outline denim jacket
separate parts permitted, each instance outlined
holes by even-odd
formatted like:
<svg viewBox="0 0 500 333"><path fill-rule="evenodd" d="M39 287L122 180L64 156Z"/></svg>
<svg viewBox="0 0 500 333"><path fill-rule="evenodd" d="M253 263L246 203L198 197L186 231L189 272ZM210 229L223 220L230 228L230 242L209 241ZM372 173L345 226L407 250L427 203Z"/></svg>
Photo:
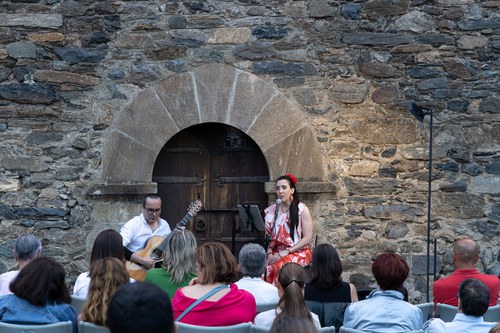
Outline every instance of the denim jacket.
<svg viewBox="0 0 500 333"><path fill-rule="evenodd" d="M49 324L58 322L69 321L73 321L73 333L77 333L77 315L75 309L69 304L47 304L44 306L37 306L32 304L26 300L15 295L11 294L0 297L0 321L13 324L35 325L42 324Z"/></svg>
<svg viewBox="0 0 500 333"><path fill-rule="evenodd" d="M403 300L403 294L394 290L384 290L376 289L371 292L366 299L358 302L352 303L346 308L343 326L365 331L373 331L379 333L396 333L422 329L423 324L422 313L419 308Z"/></svg>

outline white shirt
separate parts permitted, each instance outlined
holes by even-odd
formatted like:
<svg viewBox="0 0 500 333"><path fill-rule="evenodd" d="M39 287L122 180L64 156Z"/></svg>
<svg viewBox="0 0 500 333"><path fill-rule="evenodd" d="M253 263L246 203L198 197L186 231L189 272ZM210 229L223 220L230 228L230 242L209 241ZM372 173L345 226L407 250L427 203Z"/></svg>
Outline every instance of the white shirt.
<svg viewBox="0 0 500 333"><path fill-rule="evenodd" d="M76 280L75 283L73 290L73 295L79 297L86 298L88 294L91 279L89 275L89 272L84 272L79 275ZM134 279L130 278L130 283L135 283Z"/></svg>
<svg viewBox="0 0 500 333"><path fill-rule="evenodd" d="M271 284L266 282L260 278L244 277L235 283L239 288L247 291L251 293L254 297L257 305L262 304L268 304L272 303L277 304L279 300L278 290L275 286Z"/></svg>
<svg viewBox="0 0 500 333"><path fill-rule="evenodd" d="M254 320L254 324L257 326L266 327L271 327L275 318L281 311L281 309L277 308L278 309L273 309L268 311L262 312L258 314L257 315ZM320 322L318 316L314 313L310 312L314 323L317 329L321 328Z"/></svg>
<svg viewBox="0 0 500 333"><path fill-rule="evenodd" d="M4 273L0 275L0 296L10 294L12 294L9 287L12 280L14 280L17 276L19 272L19 270L14 270L16 271L11 271Z"/></svg>
<svg viewBox="0 0 500 333"><path fill-rule="evenodd" d="M432 319L425 324L424 328L424 332L429 333L465 333L463 332L472 333L488 333L491 328L498 323L492 322L484 322L483 317L478 317L466 315L462 313L457 313L453 321L449 322L445 322L440 319Z"/></svg>
<svg viewBox="0 0 500 333"><path fill-rule="evenodd" d="M127 247L131 251L135 253L136 252L144 248L148 240L153 236L159 236L166 237L171 231L170 227L166 221L160 218L158 220L158 228L153 232L151 228L146 221L142 213L141 215L134 217L121 227L120 233L123 239L123 246Z"/></svg>

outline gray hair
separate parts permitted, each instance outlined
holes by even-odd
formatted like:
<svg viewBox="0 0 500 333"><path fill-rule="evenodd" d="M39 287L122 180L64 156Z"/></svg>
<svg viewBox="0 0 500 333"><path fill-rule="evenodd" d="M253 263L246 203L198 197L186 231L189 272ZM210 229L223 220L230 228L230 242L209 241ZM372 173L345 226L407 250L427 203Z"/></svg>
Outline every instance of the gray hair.
<svg viewBox="0 0 500 333"><path fill-rule="evenodd" d="M253 243L249 243L242 247L239 253L239 260L241 271L244 276L256 277L260 277L264 270L266 262L266 253L264 249L261 245Z"/></svg>
<svg viewBox="0 0 500 333"><path fill-rule="evenodd" d="M18 237L15 244L14 249L14 255L16 259L23 260L32 260L37 257L42 246L40 240L31 234L25 234Z"/></svg>
<svg viewBox="0 0 500 333"><path fill-rule="evenodd" d="M170 274L170 282L178 284L184 282L195 274L196 270L195 261L195 254L197 246L197 242L195 236L191 231L186 229L178 230L174 229L168 244L168 248L164 254L162 267Z"/></svg>

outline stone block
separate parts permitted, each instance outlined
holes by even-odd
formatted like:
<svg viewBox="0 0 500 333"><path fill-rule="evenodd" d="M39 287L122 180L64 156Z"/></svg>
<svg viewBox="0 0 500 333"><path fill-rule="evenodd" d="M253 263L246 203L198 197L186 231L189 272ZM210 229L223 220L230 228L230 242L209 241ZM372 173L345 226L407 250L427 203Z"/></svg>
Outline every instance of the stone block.
<svg viewBox="0 0 500 333"><path fill-rule="evenodd" d="M424 80L418 82L416 86L418 90L430 90L443 88L447 88L449 83L448 79L444 78L433 78Z"/></svg>
<svg viewBox="0 0 500 333"><path fill-rule="evenodd" d="M156 47L152 36L145 34L134 33L130 33L123 36L118 37L115 42L116 47L126 49L143 49L148 50Z"/></svg>
<svg viewBox="0 0 500 333"><path fill-rule="evenodd" d="M208 37L207 42L209 44L239 44L249 42L251 39L252 32L251 32L250 28L244 27L237 28L221 28L215 29L211 36Z"/></svg>
<svg viewBox="0 0 500 333"><path fill-rule="evenodd" d="M426 275L427 273L427 256L425 255L412 255L411 258L411 267L410 271L411 271L413 275ZM429 272L430 274L434 274L434 258L431 253L431 255L429 259Z"/></svg>
<svg viewBox="0 0 500 333"><path fill-rule="evenodd" d="M399 239L404 237L408 234L409 230L407 223L399 222L389 222L384 232L386 238L389 239Z"/></svg>
<svg viewBox="0 0 500 333"><path fill-rule="evenodd" d="M363 216L372 219L376 219L398 221L415 221L415 215L418 215L415 210L410 206L400 204L402 205L380 205L372 207L365 208L363 211Z"/></svg>
<svg viewBox="0 0 500 333"><path fill-rule="evenodd" d="M388 33L366 32L349 32L345 34L342 40L344 43L352 45L362 45L375 46L379 45L388 46L393 46L403 44L411 44L416 42L413 36L408 34L402 33Z"/></svg>
<svg viewBox="0 0 500 333"><path fill-rule="evenodd" d="M61 229L69 229L71 226L67 220L46 220L42 221L37 221L34 226L37 229L50 229L54 228Z"/></svg>
<svg viewBox="0 0 500 333"><path fill-rule="evenodd" d="M470 193L454 192L451 193L447 192L437 192L432 195L431 200L432 198L431 212L432 216L440 216L444 218L467 219L476 218L480 218L484 216L484 212L485 202L482 196ZM482 193L477 191L472 183L470 189L476 193ZM481 176L472 178L472 182L475 179Z"/></svg>
<svg viewBox="0 0 500 333"><path fill-rule="evenodd" d="M394 29L406 31L411 31L417 33L421 33L432 30L435 28L433 20L431 16L421 11L415 11L410 12L403 15L395 21L394 25Z"/></svg>
<svg viewBox="0 0 500 333"><path fill-rule="evenodd" d="M27 36L30 41L34 43L53 43L62 42L65 40L65 36L61 33L54 32L50 33L32 33Z"/></svg>
<svg viewBox="0 0 500 333"><path fill-rule="evenodd" d="M53 86L44 84L40 84L14 83L0 85L0 98L1 98L18 103L25 104L43 104L47 105L52 104L57 101L59 97L56 91Z"/></svg>
<svg viewBox="0 0 500 333"><path fill-rule="evenodd" d="M389 78L398 76L401 74L397 69L390 65L379 63L372 62L368 63L364 63L360 64L360 71L363 75L367 76L371 76L377 78Z"/></svg>
<svg viewBox="0 0 500 333"><path fill-rule="evenodd" d="M335 16L336 12L336 9L329 1L325 0L311 0L307 2L307 12L309 17L314 18L322 18L331 17Z"/></svg>
<svg viewBox="0 0 500 333"><path fill-rule="evenodd" d="M317 71L315 67L312 63L296 63L280 61L264 61L260 62L254 62L252 65L253 72L256 74L274 74L290 76L315 75L317 75Z"/></svg>
<svg viewBox="0 0 500 333"><path fill-rule="evenodd" d="M62 60L66 61L70 64L76 64L81 62L96 63L100 63L106 56L107 52L106 50L88 49L84 48L68 47L59 47L54 49L54 51Z"/></svg>
<svg viewBox="0 0 500 333"><path fill-rule="evenodd" d="M379 87L372 93L371 98L373 101L379 104L392 105L398 105L403 98L400 92L397 84L388 83L390 84L385 84Z"/></svg>
<svg viewBox="0 0 500 333"><path fill-rule="evenodd" d="M33 28L40 28L57 29L61 27L63 23L62 15L58 14L12 14L0 13L0 26L15 27L17 26Z"/></svg>
<svg viewBox="0 0 500 333"><path fill-rule="evenodd" d="M263 110L266 106L275 96L276 90L271 84L251 74L244 72L237 72L233 101L228 107L229 124L244 131L248 131L250 127L258 116L260 112L256 112L256 110ZM259 96L259 98L255 98L255 96Z"/></svg>
<svg viewBox="0 0 500 333"><path fill-rule="evenodd" d="M377 18L381 16L397 16L406 13L410 5L410 0L371 0L363 3L363 9L366 14L367 15L372 18Z"/></svg>
<svg viewBox="0 0 500 333"><path fill-rule="evenodd" d="M459 22L458 23L458 28L462 30L469 31L473 30L496 29L500 28L500 18L496 17L492 17L494 18L486 18L488 19L483 18L478 20L463 20Z"/></svg>
<svg viewBox="0 0 500 333"><path fill-rule="evenodd" d="M376 175L379 168L379 163L375 161L365 160L364 160L352 164L347 173L350 176L359 176L364 177L362 176L368 177Z"/></svg>
<svg viewBox="0 0 500 333"><path fill-rule="evenodd" d="M500 113L500 106L499 108L500 102L500 98L496 97L487 97L489 98L482 99L479 105L479 111L489 113L496 114Z"/></svg>
<svg viewBox="0 0 500 333"><path fill-rule="evenodd" d="M62 83L79 85L84 86L94 86L98 84L100 79L87 75L66 72L47 70L37 70L34 74L34 80L45 83Z"/></svg>
<svg viewBox="0 0 500 333"><path fill-rule="evenodd" d="M238 45L233 49L233 53L235 57L239 59L254 60L263 60L270 59L276 57L277 52L274 48L271 43L263 42L256 41L254 42L250 42Z"/></svg>
<svg viewBox="0 0 500 333"><path fill-rule="evenodd" d="M440 69L442 68L435 66L430 66L424 65L426 66L413 66L406 70L406 74L412 78L417 79L439 78L445 77L445 73Z"/></svg>
<svg viewBox="0 0 500 333"><path fill-rule="evenodd" d="M263 39L278 40L283 38L287 36L288 32L287 29L285 29L280 27L265 25L263 26L258 26L253 29L251 33L254 36L258 39L262 40Z"/></svg>
<svg viewBox="0 0 500 333"><path fill-rule="evenodd" d="M1 164L4 169L13 171L20 170L24 170L34 172L38 172L47 171L49 167L44 161L36 157L26 157L10 156L6 156L1 159Z"/></svg>
<svg viewBox="0 0 500 333"><path fill-rule="evenodd" d="M489 41L489 38L485 36L474 36L462 35L457 41L457 45L459 49L468 50L470 50L483 47L487 45Z"/></svg>
<svg viewBox="0 0 500 333"><path fill-rule="evenodd" d="M23 58L28 58L35 59L36 57L36 45L31 42L25 41L21 41L19 42L11 43L6 46L7 51L9 56L16 59Z"/></svg>
<svg viewBox="0 0 500 333"><path fill-rule="evenodd" d="M173 41L174 45L180 45L185 46L189 48L197 48L204 44L207 38L203 32L202 34L199 30L191 29L180 29L176 30L170 30L170 34L174 40Z"/></svg>
<svg viewBox="0 0 500 333"><path fill-rule="evenodd" d="M369 122L359 119L354 120L349 123L354 137L358 140L375 144L407 144L415 142L418 137L418 126L414 120L408 117L396 117L389 116L374 118Z"/></svg>
<svg viewBox="0 0 500 333"><path fill-rule="evenodd" d="M375 195L377 196L390 195L396 192L398 183L398 181L394 179L372 179L362 178L348 177L344 177L343 180L345 184L345 188L349 195L356 196L370 196Z"/></svg>
<svg viewBox="0 0 500 333"><path fill-rule="evenodd" d="M496 194L500 193L500 178L496 175L482 175L475 177L471 178L470 183L470 189L475 193L483 193Z"/></svg>
<svg viewBox="0 0 500 333"><path fill-rule="evenodd" d="M361 4L355 3L347 3L342 5L341 6L340 13L343 18L353 20L357 20L361 19Z"/></svg>
<svg viewBox="0 0 500 333"><path fill-rule="evenodd" d="M334 101L339 102L350 104L358 104L363 102L368 93L368 85L365 83L358 83L360 84L352 83L347 83L337 82L330 90L329 94Z"/></svg>

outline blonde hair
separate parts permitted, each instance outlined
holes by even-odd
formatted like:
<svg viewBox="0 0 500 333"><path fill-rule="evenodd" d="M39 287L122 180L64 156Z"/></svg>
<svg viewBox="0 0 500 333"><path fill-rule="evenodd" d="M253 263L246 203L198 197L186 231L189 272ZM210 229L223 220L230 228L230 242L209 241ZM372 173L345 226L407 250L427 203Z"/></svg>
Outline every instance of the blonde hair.
<svg viewBox="0 0 500 333"><path fill-rule="evenodd" d="M117 258L109 257L94 261L91 266L89 275L91 279L88 296L82 311L82 320L98 325L103 326L106 324L107 314L107 309L111 298L119 287L124 284L129 283L130 278L123 262Z"/></svg>
<svg viewBox="0 0 500 333"><path fill-rule="evenodd" d="M162 267L170 274L170 282L178 284L183 282L196 272L195 263L195 253L197 245L196 239L194 235L191 231L185 229L183 230L174 230L168 244L168 249L164 254L163 263Z"/></svg>

